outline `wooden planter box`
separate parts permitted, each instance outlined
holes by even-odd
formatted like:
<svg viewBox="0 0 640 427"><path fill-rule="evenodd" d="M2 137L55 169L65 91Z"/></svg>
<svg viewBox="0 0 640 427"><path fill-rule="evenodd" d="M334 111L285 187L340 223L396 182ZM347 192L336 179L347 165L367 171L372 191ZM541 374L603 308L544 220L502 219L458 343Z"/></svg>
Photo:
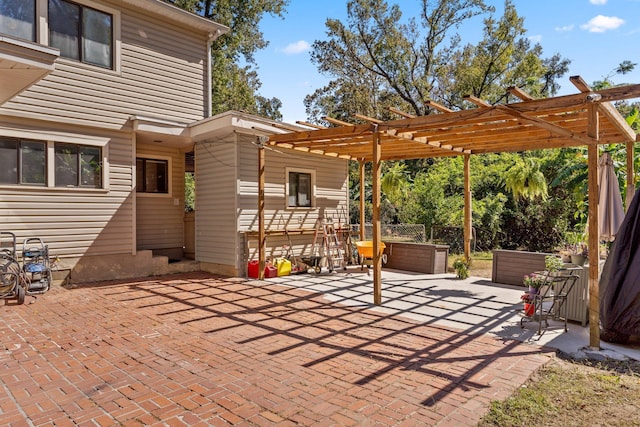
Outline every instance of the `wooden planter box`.
<svg viewBox="0 0 640 427"><path fill-rule="evenodd" d="M545 258L549 253L532 252L511 250L493 250L492 277L492 282L497 283L516 285L523 285L523 276L537 271L541 271L545 269Z"/></svg>
<svg viewBox="0 0 640 427"><path fill-rule="evenodd" d="M447 273L448 254L449 246L443 245L412 243L385 242L386 247L384 252L387 254L387 262L384 267L395 269L430 274Z"/></svg>

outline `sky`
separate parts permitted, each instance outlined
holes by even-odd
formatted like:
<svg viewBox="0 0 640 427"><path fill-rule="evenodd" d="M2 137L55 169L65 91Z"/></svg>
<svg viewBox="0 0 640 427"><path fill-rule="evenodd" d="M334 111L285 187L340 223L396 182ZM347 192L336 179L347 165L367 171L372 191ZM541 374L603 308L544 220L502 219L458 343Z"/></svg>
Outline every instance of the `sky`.
<svg viewBox="0 0 640 427"><path fill-rule="evenodd" d="M571 60L569 71L559 82L561 86L559 95L576 93L577 89L569 82L569 76L580 75L588 84L607 76L625 59L638 64L632 73L612 77L613 83L640 83L640 0L512 0L518 14L525 19L526 36L543 47L543 57L547 58L557 53ZM314 40L327 40L325 23L328 18L346 21L346 0L290 0L284 19L265 16L259 25L269 45L255 55L261 82L260 94L268 98L277 97L282 101L283 121L290 123L307 120L303 103L305 96L326 85L330 80L330 76L321 75L310 59L310 49ZM462 43L476 43L482 39L482 17L473 20L458 30L462 38ZM387 0L389 4L399 4L404 17L415 16L421 0ZM504 0L485 0L496 9L496 18L501 17L504 6Z"/></svg>

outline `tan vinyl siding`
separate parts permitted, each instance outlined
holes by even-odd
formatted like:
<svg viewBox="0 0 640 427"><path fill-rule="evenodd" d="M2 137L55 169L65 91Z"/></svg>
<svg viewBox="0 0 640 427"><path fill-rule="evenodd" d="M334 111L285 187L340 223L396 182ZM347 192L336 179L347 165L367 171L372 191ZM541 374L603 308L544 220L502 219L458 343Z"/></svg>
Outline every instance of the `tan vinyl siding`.
<svg viewBox="0 0 640 427"><path fill-rule="evenodd" d="M111 137L106 147L110 156L109 176L118 178L109 182L109 191L77 188L65 189L52 187L42 188L27 186L0 186L0 230L15 232L19 245L26 237L41 237L50 248L50 254L66 257L76 257L86 254L100 255L131 252L133 229L131 219L133 209L131 195L131 165L130 140L120 135Z"/></svg>
<svg viewBox="0 0 640 427"><path fill-rule="evenodd" d="M238 238L236 216L236 190L237 186L236 157L236 146L231 138L230 142L204 143L196 144L195 156L196 162L196 193L197 197L196 214L196 256L199 261L236 266L237 260Z"/></svg>
<svg viewBox="0 0 640 427"><path fill-rule="evenodd" d="M169 194L153 194L137 193L136 200L137 220L136 225L137 249L155 249L182 248L184 243L184 231L183 227L184 211L184 154L180 150L156 145L152 146L138 145L136 156L144 158L158 158L170 160L172 182Z"/></svg>
<svg viewBox="0 0 640 427"><path fill-rule="evenodd" d="M201 119L205 116L205 93L203 89L206 78L206 35L191 31L167 22L163 22L130 10L124 10L121 14L121 32L122 40L120 52L121 72L108 70L62 58L57 59L55 71L12 100L3 105L0 112L18 116L117 129L121 129L132 115L137 114L185 123Z"/></svg>
<svg viewBox="0 0 640 427"><path fill-rule="evenodd" d="M314 236L312 231L323 218L330 217L337 221L340 216L343 223L348 221L348 166L347 161L294 152L280 153L267 149L265 159L265 229L270 230L287 230L304 229L308 231L303 234L291 234L292 249L296 255L311 255ZM240 176L238 196L239 201L238 214L238 230L242 232L258 230L257 215L257 150L256 145L246 142L239 144L239 162ZM287 201L285 191L286 167L315 171L315 205L310 208L286 208ZM268 236L266 254L267 258L283 256L282 246L289 243L286 236ZM239 251L240 259L257 259L257 241L254 233Z"/></svg>

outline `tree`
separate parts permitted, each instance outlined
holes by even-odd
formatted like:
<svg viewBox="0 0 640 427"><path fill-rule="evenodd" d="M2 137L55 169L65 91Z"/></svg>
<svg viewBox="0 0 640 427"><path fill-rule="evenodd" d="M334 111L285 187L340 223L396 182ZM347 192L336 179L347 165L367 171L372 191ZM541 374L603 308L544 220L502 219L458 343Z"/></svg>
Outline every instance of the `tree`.
<svg viewBox="0 0 640 427"><path fill-rule="evenodd" d="M240 110L263 115L279 121L282 117L279 111L282 105L279 99L275 98L268 99L257 95L261 85L255 67L254 53L258 50L265 48L268 44L259 28L260 21L265 14L282 17L290 0L166 0L179 7L213 20L230 28L230 32L216 39L212 45L212 112L216 114L229 110Z"/></svg>
<svg viewBox="0 0 640 427"><path fill-rule="evenodd" d="M464 108L463 95L471 94L495 102L505 102L505 87L514 85L529 91L535 96L554 94L558 87L556 80L566 72L569 61L557 55L543 59L540 44L533 45L525 36L524 22L510 0L506 1L504 14L499 20L493 17L494 9L480 0L418 0L421 6L419 19L404 20L399 5L389 5L385 0L350 0L347 5L347 21L328 19L326 23L328 39L313 42L311 57L321 73L332 76L332 82L307 99L307 113L314 117L337 114L347 116L357 112L384 119L382 112L392 106L420 116L432 113L427 101L434 100L456 109ZM491 15L484 21L484 39L475 45L471 44L460 47L461 40L455 29L472 18L487 13ZM343 95L356 93L356 101Z"/></svg>

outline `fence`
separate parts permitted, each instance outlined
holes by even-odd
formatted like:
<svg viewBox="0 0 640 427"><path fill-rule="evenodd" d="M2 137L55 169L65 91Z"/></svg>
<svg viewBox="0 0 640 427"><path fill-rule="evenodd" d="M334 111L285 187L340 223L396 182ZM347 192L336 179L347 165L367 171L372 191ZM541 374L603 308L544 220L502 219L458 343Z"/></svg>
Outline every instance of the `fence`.
<svg viewBox="0 0 640 427"><path fill-rule="evenodd" d="M425 243L426 239L425 226L422 224L381 224L381 234L383 240L391 242L406 242ZM365 239L371 240L373 233L372 224L365 224ZM358 235L360 231L360 224L353 224L351 228L353 235Z"/></svg>
<svg viewBox="0 0 640 427"><path fill-rule="evenodd" d="M449 252L455 254L459 254L464 252L464 229L460 227L437 226L433 226L430 231L430 242L436 244L444 244L449 245ZM474 253L476 250L476 230L473 226L472 231L471 249Z"/></svg>

